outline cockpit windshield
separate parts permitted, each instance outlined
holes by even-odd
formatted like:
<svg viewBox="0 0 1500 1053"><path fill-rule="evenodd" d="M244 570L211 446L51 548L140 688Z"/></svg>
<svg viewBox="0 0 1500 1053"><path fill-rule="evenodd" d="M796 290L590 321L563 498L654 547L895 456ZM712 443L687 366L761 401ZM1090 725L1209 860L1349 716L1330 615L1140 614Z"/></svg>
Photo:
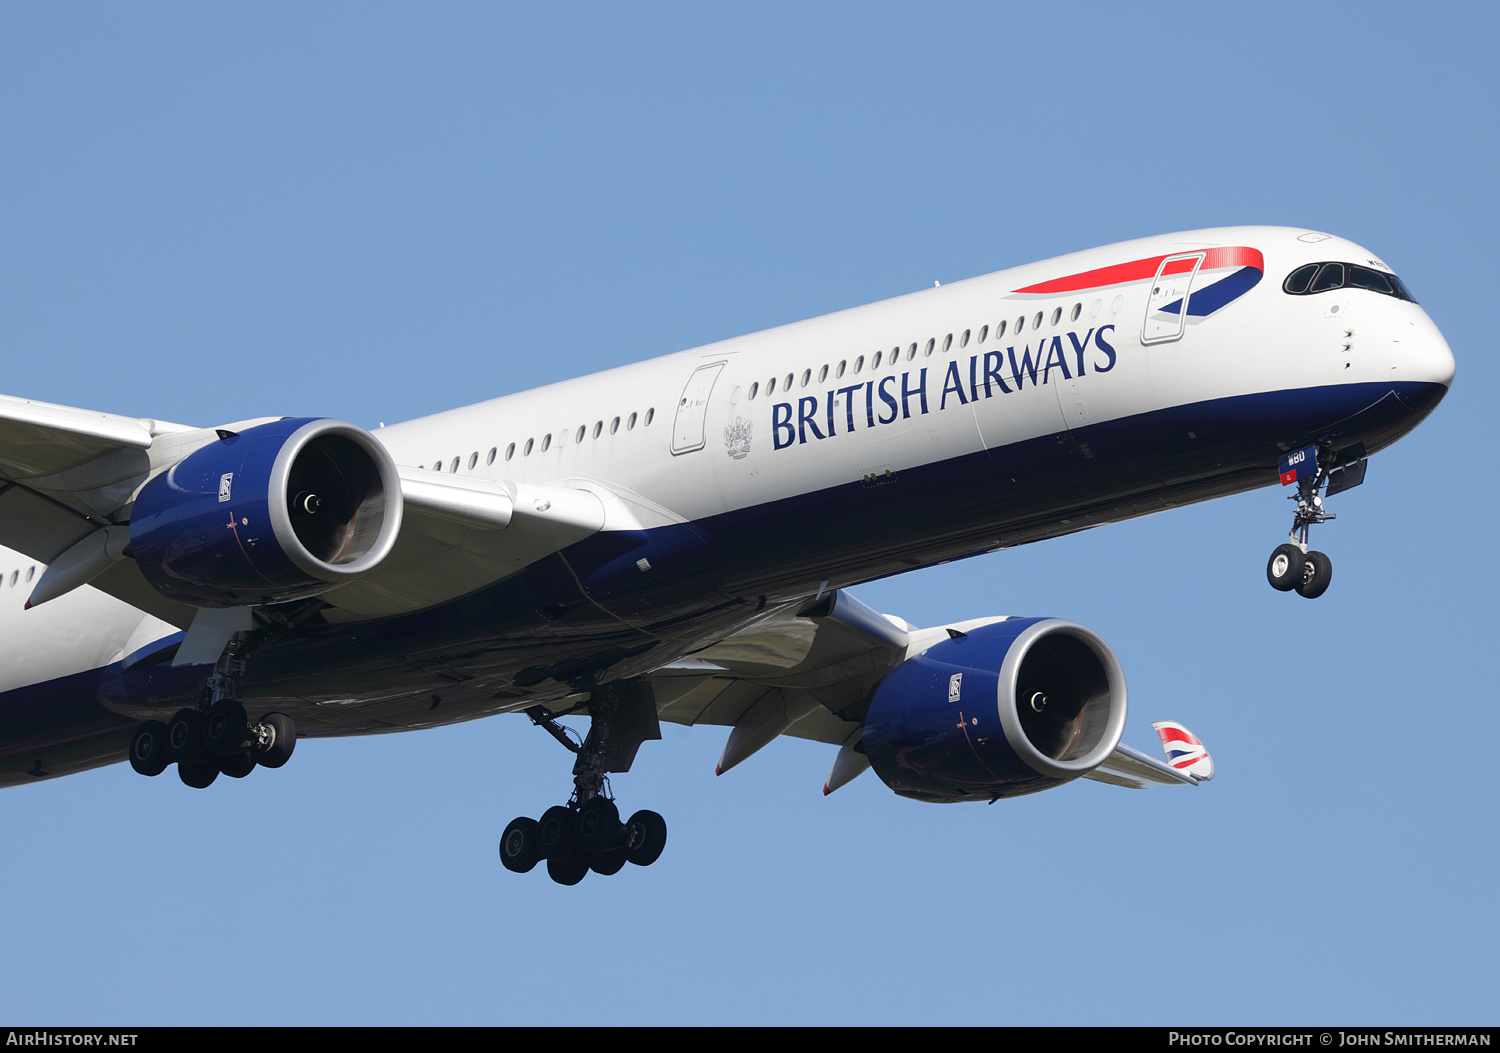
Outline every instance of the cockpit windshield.
<svg viewBox="0 0 1500 1053"><path fill-rule="evenodd" d="M1289 274L1283 284L1283 290L1290 295L1308 295L1346 288L1364 289L1413 303L1417 302L1407 287L1396 275L1353 264L1341 262L1325 262L1303 265Z"/></svg>

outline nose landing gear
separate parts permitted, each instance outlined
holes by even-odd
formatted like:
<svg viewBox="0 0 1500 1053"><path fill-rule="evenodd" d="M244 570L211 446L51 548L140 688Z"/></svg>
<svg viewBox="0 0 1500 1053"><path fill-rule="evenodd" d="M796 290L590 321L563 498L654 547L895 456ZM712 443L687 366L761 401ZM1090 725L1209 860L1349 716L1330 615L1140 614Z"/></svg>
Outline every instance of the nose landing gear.
<svg viewBox="0 0 1500 1053"><path fill-rule="evenodd" d="M1270 585L1278 591L1295 591L1305 598L1314 599L1323 595L1331 584L1332 562L1326 554L1309 548L1309 527L1333 520L1337 515L1325 511L1320 491L1327 485L1327 497L1363 483L1366 463L1363 445L1357 444L1337 454L1328 446L1310 446L1283 456L1280 464L1282 485L1297 483L1296 508L1288 542L1276 548L1268 561L1266 574Z"/></svg>
<svg viewBox="0 0 1500 1053"><path fill-rule="evenodd" d="M617 873L627 863L648 867L660 856L666 841L666 822L655 812L641 809L622 822L604 774L627 772L642 741L661 738L654 700L648 684L613 684L593 692L588 703L575 709L587 709L591 718L590 731L581 746L572 741L555 716L540 705L527 710L527 715L578 757L573 768L575 789L567 804L548 809L538 821L521 816L507 826L498 845L502 865L511 872L526 873L545 860L549 876L560 885L576 885L591 871L605 876Z"/></svg>

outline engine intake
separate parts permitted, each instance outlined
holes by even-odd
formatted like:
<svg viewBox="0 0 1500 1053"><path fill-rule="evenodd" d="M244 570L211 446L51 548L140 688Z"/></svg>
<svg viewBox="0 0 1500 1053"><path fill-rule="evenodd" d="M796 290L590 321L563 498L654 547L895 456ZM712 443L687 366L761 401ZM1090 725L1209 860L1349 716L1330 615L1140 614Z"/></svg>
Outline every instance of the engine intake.
<svg viewBox="0 0 1500 1053"><path fill-rule="evenodd" d="M1102 639L1081 625L1053 617L1002 621L941 642L897 666L877 687L863 726L863 747L879 777L898 794L930 802L989 800L1037 792L1087 774L1104 762L1122 738L1127 710L1124 674L1114 653Z"/></svg>
<svg viewBox="0 0 1500 1053"><path fill-rule="evenodd" d="M261 605L316 595L367 573L388 554L399 532L403 506L398 471L388 452L367 430L333 419L289 418L224 435L149 481L136 498L130 524L130 551L149 583L167 598L203 607Z"/></svg>

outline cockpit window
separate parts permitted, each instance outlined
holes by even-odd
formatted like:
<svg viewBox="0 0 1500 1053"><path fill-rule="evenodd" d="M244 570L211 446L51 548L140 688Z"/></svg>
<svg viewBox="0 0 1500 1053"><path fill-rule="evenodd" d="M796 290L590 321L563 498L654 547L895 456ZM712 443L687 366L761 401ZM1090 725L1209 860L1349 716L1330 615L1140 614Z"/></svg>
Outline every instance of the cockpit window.
<svg viewBox="0 0 1500 1053"><path fill-rule="evenodd" d="M1306 295L1346 288L1364 289L1415 303L1415 297L1397 276L1357 265L1339 262L1325 262L1303 265L1289 274L1283 284L1284 292L1293 295Z"/></svg>
<svg viewBox="0 0 1500 1053"><path fill-rule="evenodd" d="M1365 288L1388 295L1395 295L1394 291L1388 279L1379 272L1355 266L1350 266L1349 284L1357 288Z"/></svg>
<svg viewBox="0 0 1500 1053"><path fill-rule="evenodd" d="M1319 264L1309 264L1295 270L1287 277L1284 283L1284 291L1290 294L1299 295L1306 293L1314 275L1318 272Z"/></svg>
<svg viewBox="0 0 1500 1053"><path fill-rule="evenodd" d="M1339 263L1327 263L1322 266L1310 289L1312 293L1334 290L1343 287L1345 283L1345 267Z"/></svg>

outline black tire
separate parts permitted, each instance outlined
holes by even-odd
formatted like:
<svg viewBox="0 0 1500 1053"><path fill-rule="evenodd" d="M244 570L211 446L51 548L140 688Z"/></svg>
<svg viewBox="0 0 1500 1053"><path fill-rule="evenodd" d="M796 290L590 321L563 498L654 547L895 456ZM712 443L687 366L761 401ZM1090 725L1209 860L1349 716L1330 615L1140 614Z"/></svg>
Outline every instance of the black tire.
<svg viewBox="0 0 1500 1053"><path fill-rule="evenodd" d="M618 809L614 802L602 797L594 797L583 804L578 811L578 844L581 851L590 855L605 852L620 845L622 832Z"/></svg>
<svg viewBox="0 0 1500 1053"><path fill-rule="evenodd" d="M1306 553L1303 580L1296 585L1296 592L1305 598L1315 599L1323 595L1331 584L1332 566L1330 558L1319 551L1310 551Z"/></svg>
<svg viewBox="0 0 1500 1053"><path fill-rule="evenodd" d="M589 873L589 865L587 861L581 858L567 859L557 859L549 858L546 863L549 876L556 882L563 885L576 885Z"/></svg>
<svg viewBox="0 0 1500 1053"><path fill-rule="evenodd" d="M158 776L169 764L167 757L167 725L160 721L152 720L142 723L132 737L129 753L131 766L139 774L150 777Z"/></svg>
<svg viewBox="0 0 1500 1053"><path fill-rule="evenodd" d="M664 819L654 811L642 810L633 814L626 825L626 848L628 861L638 866L649 866L657 860L665 847L667 830Z"/></svg>
<svg viewBox="0 0 1500 1053"><path fill-rule="evenodd" d="M199 761L195 762L178 762L178 769L179 777L184 784L193 788L202 789L206 788L214 782L220 773L218 764L213 761Z"/></svg>
<svg viewBox="0 0 1500 1053"><path fill-rule="evenodd" d="M246 749L249 744L249 729L244 707L235 699L223 699L210 706L203 716L203 728L202 732L204 745L210 755L216 757L226 757Z"/></svg>
<svg viewBox="0 0 1500 1053"><path fill-rule="evenodd" d="M570 859L577 854L577 814L566 806L554 806L546 811L539 822L538 841L541 857L549 861Z"/></svg>
<svg viewBox="0 0 1500 1053"><path fill-rule="evenodd" d="M510 823L502 835L499 845L499 853L502 864L506 869L516 873L527 873L542 859L538 839L538 821L521 816Z"/></svg>
<svg viewBox="0 0 1500 1053"><path fill-rule="evenodd" d="M271 733L269 742L264 748L254 752L256 763L266 768L278 768L284 765L290 758L296 745L297 735L295 724L290 717L280 713L268 713L261 720L261 726L269 729Z"/></svg>
<svg viewBox="0 0 1500 1053"><path fill-rule="evenodd" d="M1273 551L1267 566L1267 577L1270 584L1276 590L1286 592L1297 588L1302 580L1305 557L1299 546L1288 543L1280 546Z"/></svg>
<svg viewBox="0 0 1500 1053"><path fill-rule="evenodd" d="M594 872L605 876L609 876L619 872L628 861L628 850L622 846L591 857L589 861L589 866Z"/></svg>
<svg viewBox="0 0 1500 1053"><path fill-rule="evenodd" d="M221 773L231 778L242 779L252 772L257 765L252 752L247 749L227 756L218 758L218 766Z"/></svg>
<svg viewBox="0 0 1500 1053"><path fill-rule="evenodd" d="M167 763L192 764L202 761L207 755L202 740L202 714L194 709L181 709L167 722Z"/></svg>

